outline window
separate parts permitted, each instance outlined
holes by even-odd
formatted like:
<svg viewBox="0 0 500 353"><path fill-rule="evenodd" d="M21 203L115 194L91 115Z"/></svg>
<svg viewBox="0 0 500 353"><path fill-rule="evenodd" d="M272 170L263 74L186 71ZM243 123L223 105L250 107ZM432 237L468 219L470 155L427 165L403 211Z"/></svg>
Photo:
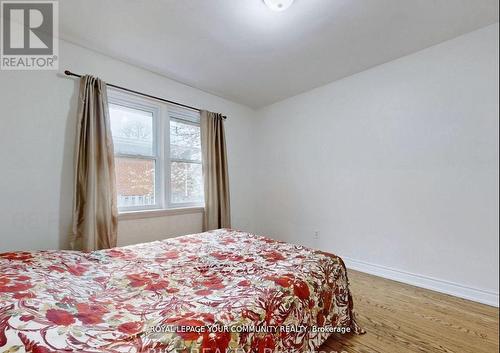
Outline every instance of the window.
<svg viewBox="0 0 500 353"><path fill-rule="evenodd" d="M114 146L118 207L121 212L139 210L203 206L203 180L201 158L201 142L200 117L198 112L169 105L109 89L108 94L110 117Z"/></svg>
<svg viewBox="0 0 500 353"><path fill-rule="evenodd" d="M196 116L190 116L179 110L170 109L169 113L170 119L170 188L170 201L172 205L181 204L199 204L203 202L203 180L201 160L201 133L199 121L199 114Z"/></svg>

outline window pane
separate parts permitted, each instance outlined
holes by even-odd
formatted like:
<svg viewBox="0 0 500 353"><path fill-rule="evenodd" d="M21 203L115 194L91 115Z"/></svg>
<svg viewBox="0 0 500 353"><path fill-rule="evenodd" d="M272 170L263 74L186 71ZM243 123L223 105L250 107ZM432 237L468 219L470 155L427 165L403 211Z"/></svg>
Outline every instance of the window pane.
<svg viewBox="0 0 500 353"><path fill-rule="evenodd" d="M170 120L170 132L171 158L194 161L201 161L201 154L200 127L195 125L180 122L176 120Z"/></svg>
<svg viewBox="0 0 500 353"><path fill-rule="evenodd" d="M109 104L111 126L115 153L124 154L143 155L152 156L154 151L153 146L153 113L113 104Z"/></svg>
<svg viewBox="0 0 500 353"><path fill-rule="evenodd" d="M130 207L146 206L155 204L155 161L151 160L128 158L119 158L115 158L116 181L118 205L119 208Z"/></svg>
<svg viewBox="0 0 500 353"><path fill-rule="evenodd" d="M193 163L172 162L171 167L171 203L203 203L203 185L202 168L201 164Z"/></svg>

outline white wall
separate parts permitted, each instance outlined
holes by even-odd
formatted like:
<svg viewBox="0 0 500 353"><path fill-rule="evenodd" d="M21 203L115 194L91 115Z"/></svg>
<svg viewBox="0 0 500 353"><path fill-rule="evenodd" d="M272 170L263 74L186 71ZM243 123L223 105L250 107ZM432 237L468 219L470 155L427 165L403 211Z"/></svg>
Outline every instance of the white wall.
<svg viewBox="0 0 500 353"><path fill-rule="evenodd" d="M185 213L181 214L157 217L130 219L120 219L118 229L118 246L122 246L134 244L141 242L148 242L168 237L197 233L202 231L203 212Z"/></svg>
<svg viewBox="0 0 500 353"><path fill-rule="evenodd" d="M359 267L366 270L395 269L402 275L412 273L429 285L435 279L444 286L446 280L454 290L481 289L489 301L498 301L498 263L499 259L498 194L499 173L498 32L499 23L275 104L258 112L257 138L257 198L255 223L258 231L275 237L316 247L356 260ZM319 239L314 239L314 231L320 231Z"/></svg>
<svg viewBox="0 0 500 353"><path fill-rule="evenodd" d="M0 71L0 251L27 249L46 249L66 247L71 227L74 145L76 128L76 97L78 92L77 80L64 77L56 72L41 72ZM177 101L225 114L229 117L226 124L233 223L233 228L252 229L252 194L250 190L252 162L251 129L253 110L167 79L163 77L63 41L60 48L60 70L69 69L78 73L89 73L100 76L106 81ZM146 224L142 221L121 221L119 228L119 244L128 244L201 231L201 215L196 213L192 215L180 215L151 219Z"/></svg>

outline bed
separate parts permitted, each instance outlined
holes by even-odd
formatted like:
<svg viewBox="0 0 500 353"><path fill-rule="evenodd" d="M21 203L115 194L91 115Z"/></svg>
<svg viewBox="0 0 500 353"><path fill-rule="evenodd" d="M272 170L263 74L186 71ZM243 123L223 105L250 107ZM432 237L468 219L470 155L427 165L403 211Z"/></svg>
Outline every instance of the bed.
<svg viewBox="0 0 500 353"><path fill-rule="evenodd" d="M0 254L0 352L32 352L41 353L74 351L81 352L177 352L223 353L227 351L254 352L293 352L314 351L333 333L362 333L354 317L352 300L345 266L338 256L238 231L225 229L154 242L87 253L68 251L13 252Z"/></svg>

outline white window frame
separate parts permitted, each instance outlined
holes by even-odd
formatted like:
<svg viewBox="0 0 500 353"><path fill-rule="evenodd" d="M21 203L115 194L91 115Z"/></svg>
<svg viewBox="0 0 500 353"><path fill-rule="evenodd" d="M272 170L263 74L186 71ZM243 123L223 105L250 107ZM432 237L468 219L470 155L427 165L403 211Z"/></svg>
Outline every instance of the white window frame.
<svg viewBox="0 0 500 353"><path fill-rule="evenodd" d="M119 154L115 152L115 158L122 157L146 159L155 161L155 205L119 207L119 213L167 210L185 208L204 208L204 202L174 203L171 200L171 162L183 161L179 159L172 159L170 156L170 123L171 119L177 120L183 123L200 126L200 112L165 103L133 94L120 91L112 88L108 88L108 103L122 106L133 109L143 110L152 113L153 119L153 145L154 157L149 157L141 155ZM198 163L190 160L187 163Z"/></svg>

